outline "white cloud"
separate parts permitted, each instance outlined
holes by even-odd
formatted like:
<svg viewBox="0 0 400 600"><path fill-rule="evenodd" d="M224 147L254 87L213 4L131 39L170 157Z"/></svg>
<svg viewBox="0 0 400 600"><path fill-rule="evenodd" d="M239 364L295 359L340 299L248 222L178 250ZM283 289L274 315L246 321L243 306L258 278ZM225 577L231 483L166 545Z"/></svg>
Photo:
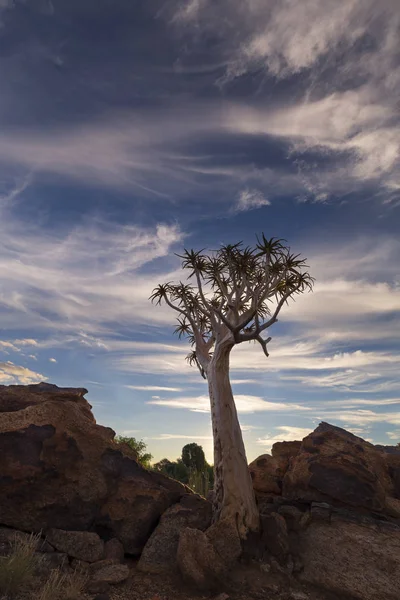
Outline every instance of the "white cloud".
<svg viewBox="0 0 400 600"><path fill-rule="evenodd" d="M269 452L273 444L277 442L301 440L314 430L311 428L305 428L293 426L288 426L284 425L275 428L276 433L267 435L257 440L257 443L261 445L266 446L266 450Z"/></svg>
<svg viewBox="0 0 400 600"><path fill-rule="evenodd" d="M30 338L25 338L27 339L20 339L14 340L14 343L18 346L38 346L38 342L34 339Z"/></svg>
<svg viewBox="0 0 400 600"><path fill-rule="evenodd" d="M354 425L359 426L377 423L388 423L398 425L400 425L400 412L389 413L385 412L380 413L367 409L357 409L355 410L351 410L340 412L336 411L324 412L319 412L318 415L325 420L330 420L334 419L345 423L345 427Z"/></svg>
<svg viewBox="0 0 400 600"><path fill-rule="evenodd" d="M260 382L256 379L231 379L231 384L234 385L240 385L259 384Z"/></svg>
<svg viewBox="0 0 400 600"><path fill-rule="evenodd" d="M259 208L270 205L270 202L264 195L261 191L254 189L245 189L240 192L236 203L233 209L235 213L236 212L243 212Z"/></svg>
<svg viewBox="0 0 400 600"><path fill-rule="evenodd" d="M258 396L244 395L235 395L235 402L238 413L250 413L266 411L273 411L277 412L286 411L305 411L309 410L307 407L296 404L273 402L269 402ZM185 409L196 412L210 412L210 401L208 396L198 396L196 397L178 397L170 399L153 399L147 403L172 408Z"/></svg>
<svg viewBox="0 0 400 600"><path fill-rule="evenodd" d="M27 384L38 383L47 379L44 375L33 371L28 368L17 365L10 361L5 362L0 362L0 382L6 384L17 383L27 385Z"/></svg>
<svg viewBox="0 0 400 600"><path fill-rule="evenodd" d="M49 361L53 363L57 363L57 360L54 358L49 358Z"/></svg>
<svg viewBox="0 0 400 600"><path fill-rule="evenodd" d="M136 429L131 429L129 430L124 430L120 432L120 435L127 436L128 436L135 433L139 433L141 431Z"/></svg>
<svg viewBox="0 0 400 600"><path fill-rule="evenodd" d="M174 392L178 392L182 391L182 388L176 387L157 386L147 385L140 386L138 385L125 385L124 387L135 390L142 391L161 391Z"/></svg>
<svg viewBox="0 0 400 600"><path fill-rule="evenodd" d="M8 354L9 349L10 350L14 352L18 352L21 350L17 347L11 342L3 340L0 340L0 349L4 351L4 352Z"/></svg>

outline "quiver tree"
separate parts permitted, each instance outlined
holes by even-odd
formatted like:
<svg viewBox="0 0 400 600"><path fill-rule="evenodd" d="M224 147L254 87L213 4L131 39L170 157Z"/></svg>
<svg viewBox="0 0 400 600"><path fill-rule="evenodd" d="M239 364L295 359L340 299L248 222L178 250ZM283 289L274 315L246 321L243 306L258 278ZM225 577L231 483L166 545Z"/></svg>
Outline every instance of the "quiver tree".
<svg viewBox="0 0 400 600"><path fill-rule="evenodd" d="M249 531L258 531L259 518L241 432L229 377L229 359L232 348L237 344L253 341L259 344L267 358L270 338L263 335L277 320L282 307L293 297L312 288L313 280L307 271L305 259L293 254L281 239L266 239L263 233L254 247L246 247L241 243L223 246L218 250L205 255L204 251L185 250L181 257L183 269L189 271L186 282L160 284L153 292L151 300L158 304L164 302L177 313L178 324L174 332L190 341L192 350L187 357L189 364L197 366L203 378L208 381L214 442L214 496L213 515L214 521L229 520L234 524L241 539L245 540Z"/></svg>

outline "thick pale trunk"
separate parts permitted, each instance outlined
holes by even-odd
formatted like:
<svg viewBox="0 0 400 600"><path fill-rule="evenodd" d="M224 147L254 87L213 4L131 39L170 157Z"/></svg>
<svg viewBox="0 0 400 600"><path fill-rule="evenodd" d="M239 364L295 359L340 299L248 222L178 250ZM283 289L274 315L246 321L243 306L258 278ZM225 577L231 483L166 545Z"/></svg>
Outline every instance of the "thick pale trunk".
<svg viewBox="0 0 400 600"><path fill-rule="evenodd" d="M207 368L207 375L210 396L214 442L214 469L215 473L214 492L214 520L229 519L235 523L241 539L245 539L250 531L257 531L259 527L259 516L245 452L241 429L239 423L229 378L229 359L232 343L216 343L213 356Z"/></svg>

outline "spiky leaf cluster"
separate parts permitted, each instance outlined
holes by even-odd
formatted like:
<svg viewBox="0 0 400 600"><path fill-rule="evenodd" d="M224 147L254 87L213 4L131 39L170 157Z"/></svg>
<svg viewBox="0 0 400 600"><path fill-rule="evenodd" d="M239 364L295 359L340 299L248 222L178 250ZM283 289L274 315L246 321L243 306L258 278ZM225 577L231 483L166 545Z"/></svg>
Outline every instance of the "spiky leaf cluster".
<svg viewBox="0 0 400 600"><path fill-rule="evenodd" d="M185 250L182 255L178 255L182 260L182 268L188 272L188 283L170 283L160 284L152 293L151 300L158 304L164 301L179 314L175 333L188 339L194 350L187 358L190 364L196 364L204 377L204 364L212 357L211 350L216 340L227 331L231 332L234 343L254 340L260 343L266 355L268 354L266 346L270 339L265 340L261 334L276 321L283 304L296 295L312 289L313 279L307 271L306 260L293 253L282 239L268 239L262 234L254 247L244 246L241 242L234 245L225 245L216 251L208 254L203 251Z"/></svg>

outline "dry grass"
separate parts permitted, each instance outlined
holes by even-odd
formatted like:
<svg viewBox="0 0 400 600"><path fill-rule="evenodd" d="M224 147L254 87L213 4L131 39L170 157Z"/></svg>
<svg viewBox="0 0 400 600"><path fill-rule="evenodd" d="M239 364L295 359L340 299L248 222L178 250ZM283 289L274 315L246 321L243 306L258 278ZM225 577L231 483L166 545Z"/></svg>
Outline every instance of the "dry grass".
<svg viewBox="0 0 400 600"><path fill-rule="evenodd" d="M35 552L41 535L32 535L25 537L17 536L13 539L10 555L5 557L0 557L0 593L11 598L27 587L33 580L37 563Z"/></svg>
<svg viewBox="0 0 400 600"><path fill-rule="evenodd" d="M64 573L59 569L54 569L51 573L44 585L42 587L40 592L37 596L38 600L79 600L83 595L85 587L88 582L88 575L76 570L72 573Z"/></svg>
<svg viewBox="0 0 400 600"><path fill-rule="evenodd" d="M89 575L85 573L80 570L75 569L73 573L68 575L63 592L63 600L79 600L82 596L84 592L85 588L89 581Z"/></svg>

